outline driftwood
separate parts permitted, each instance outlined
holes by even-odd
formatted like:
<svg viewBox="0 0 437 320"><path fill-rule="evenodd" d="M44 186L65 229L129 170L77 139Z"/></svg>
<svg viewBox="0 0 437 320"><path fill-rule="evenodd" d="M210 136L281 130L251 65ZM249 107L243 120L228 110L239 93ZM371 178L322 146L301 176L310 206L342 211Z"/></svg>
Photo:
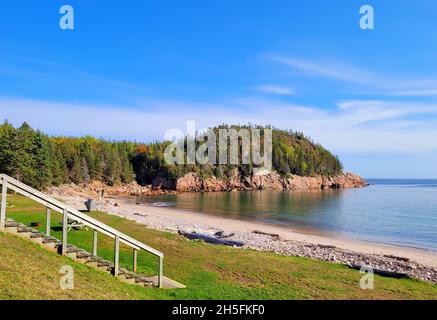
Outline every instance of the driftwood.
<svg viewBox="0 0 437 320"><path fill-rule="evenodd" d="M317 246L324 249L336 249L336 246L332 245L328 245L318 244Z"/></svg>
<svg viewBox="0 0 437 320"><path fill-rule="evenodd" d="M384 257L391 258L399 261L408 262L410 261L410 259L405 257L401 257L392 255L384 255Z"/></svg>
<svg viewBox="0 0 437 320"><path fill-rule="evenodd" d="M253 231L252 232L252 233L262 235L266 235L271 237L275 239L275 240L279 240L280 237L279 234L274 234L261 231L255 230Z"/></svg>
<svg viewBox="0 0 437 320"><path fill-rule="evenodd" d="M214 234L215 237L220 239L227 238L231 237L235 235L235 233L233 233L225 234L224 231L219 231Z"/></svg>
<svg viewBox="0 0 437 320"><path fill-rule="evenodd" d="M147 215L146 214L134 213L132 214L136 216L147 217Z"/></svg>
<svg viewBox="0 0 437 320"><path fill-rule="evenodd" d="M194 240L195 239L202 240L208 243L225 245L230 246L236 246L240 247L244 245L244 243L239 241L226 240L224 239L216 238L212 236L204 234L202 234L194 232L188 232L180 230L178 230L178 233L186 238Z"/></svg>
<svg viewBox="0 0 437 320"><path fill-rule="evenodd" d="M398 272L389 270L387 270L372 268L373 269L373 273L376 274L387 277L400 278L404 278L409 277L409 275L405 273ZM360 270L362 266L360 265L349 265L349 267L358 270Z"/></svg>

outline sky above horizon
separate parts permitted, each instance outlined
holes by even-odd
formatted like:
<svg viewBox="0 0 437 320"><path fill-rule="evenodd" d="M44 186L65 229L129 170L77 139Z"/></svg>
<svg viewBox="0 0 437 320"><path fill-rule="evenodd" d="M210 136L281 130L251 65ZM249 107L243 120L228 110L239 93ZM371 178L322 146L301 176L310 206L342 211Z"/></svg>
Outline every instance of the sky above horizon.
<svg viewBox="0 0 437 320"><path fill-rule="evenodd" d="M94 136L110 139L126 139L140 141L162 140L167 129L178 128L186 132L186 121L195 120L199 129L223 123L234 124L270 124L278 128L301 131L340 157L345 169L369 178L437 178L437 121L437 19L437 2L431 0L325 1L320 0L270 1L150 1L54 0L28 1L0 1L0 121L5 119L18 126L24 121L51 135ZM66 3L74 7L74 30L62 30L59 26L59 8ZM375 11L375 30L360 30L360 6L371 4Z"/></svg>

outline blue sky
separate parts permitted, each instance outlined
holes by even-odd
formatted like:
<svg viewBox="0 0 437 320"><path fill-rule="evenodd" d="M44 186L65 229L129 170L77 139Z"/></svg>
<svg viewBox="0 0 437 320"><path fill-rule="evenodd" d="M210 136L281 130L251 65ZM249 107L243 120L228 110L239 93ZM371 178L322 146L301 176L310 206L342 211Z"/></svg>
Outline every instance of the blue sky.
<svg viewBox="0 0 437 320"><path fill-rule="evenodd" d="M339 155L346 169L368 177L404 177L437 178L437 41L436 2L431 0L337 1L308 0L304 1L147 1L59 0L21 1L0 1L0 119L7 119L17 125L24 121L52 135L91 135L114 139L133 139L143 141L162 139L167 129L176 128L185 129L186 120L196 120L199 129L220 123L249 123L272 124L279 128L300 130ZM59 29L59 8L65 4L73 5L75 17L75 30ZM373 5L375 12L375 30L361 30L359 8L365 4Z"/></svg>

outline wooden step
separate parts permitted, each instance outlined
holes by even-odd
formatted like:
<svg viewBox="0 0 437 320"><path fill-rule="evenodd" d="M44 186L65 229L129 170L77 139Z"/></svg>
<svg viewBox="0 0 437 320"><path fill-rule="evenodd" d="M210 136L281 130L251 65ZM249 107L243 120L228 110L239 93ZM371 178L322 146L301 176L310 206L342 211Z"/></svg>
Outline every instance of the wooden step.
<svg viewBox="0 0 437 320"><path fill-rule="evenodd" d="M77 258L80 259L88 259L91 255L91 254L83 250L79 250L77 253Z"/></svg>
<svg viewBox="0 0 437 320"><path fill-rule="evenodd" d="M119 272L118 278L122 281L131 284L137 284L136 281L136 277L139 275L135 274L135 273L123 268L121 268ZM138 284L140 284L139 282Z"/></svg>
<svg viewBox="0 0 437 320"><path fill-rule="evenodd" d="M18 224L16 234L21 237L29 239L30 238L30 234L32 233L27 226L21 223Z"/></svg>
<svg viewBox="0 0 437 320"><path fill-rule="evenodd" d="M31 232L29 236L31 240L32 241L37 243L42 244L43 237L45 236L45 235L39 232Z"/></svg>
<svg viewBox="0 0 437 320"><path fill-rule="evenodd" d="M71 245L67 245L67 247L65 255L73 259L76 259L77 257L77 253L80 249L76 247ZM62 250L62 246L61 244L60 250Z"/></svg>
<svg viewBox="0 0 437 320"><path fill-rule="evenodd" d="M84 263L85 264L89 266L97 268L98 264L97 261L98 261L96 256L91 256L87 258Z"/></svg>
<svg viewBox="0 0 437 320"><path fill-rule="evenodd" d="M97 267L103 271L110 273L112 273L114 268L114 264L108 261L103 260L99 260L97 263Z"/></svg>
<svg viewBox="0 0 437 320"><path fill-rule="evenodd" d="M13 221L9 221L11 220L5 222L5 227L17 227L21 225L20 223Z"/></svg>
<svg viewBox="0 0 437 320"><path fill-rule="evenodd" d="M71 245L67 245L67 249L66 252L69 253L78 253L76 252L80 251L80 249L76 247Z"/></svg>
<svg viewBox="0 0 437 320"><path fill-rule="evenodd" d="M10 233L16 233L18 232L18 228L20 225L20 224L14 221L8 221L8 219L5 223L5 231L9 232Z"/></svg>
<svg viewBox="0 0 437 320"><path fill-rule="evenodd" d="M42 246L51 251L56 251L56 246L58 243L59 242L56 238L48 236L44 236L42 239Z"/></svg>
<svg viewBox="0 0 437 320"><path fill-rule="evenodd" d="M32 231L26 226L19 225L17 229L18 233L32 233Z"/></svg>
<svg viewBox="0 0 437 320"><path fill-rule="evenodd" d="M138 274L135 278L135 283L144 286L154 286L154 283L150 279L145 276L139 275Z"/></svg>
<svg viewBox="0 0 437 320"><path fill-rule="evenodd" d="M11 232L23 237L30 238L31 241L38 243L50 250L61 252L62 246L62 242L54 237L48 236L38 230L17 222L9 218L7 218L5 226L6 227L6 231ZM95 256L88 252L73 245L67 245L66 255L82 263L91 267L95 267L107 273L114 273L114 264L111 262L97 256ZM151 286L158 286L158 276L148 277L133 272L121 267L117 278L121 281L131 284L134 284L148 287ZM184 285L164 276L162 282L164 288L174 289L175 288L185 288Z"/></svg>
<svg viewBox="0 0 437 320"><path fill-rule="evenodd" d="M78 250L80 251L76 252L76 257L74 259L79 262L81 263L85 263L91 255L91 254L83 250Z"/></svg>
<svg viewBox="0 0 437 320"><path fill-rule="evenodd" d="M42 240L43 243L58 243L59 241L59 240L53 237L49 236L44 236Z"/></svg>
<svg viewBox="0 0 437 320"><path fill-rule="evenodd" d="M35 238L44 238L45 236L45 234L38 232L32 232L30 236L30 238L34 239ZM44 239L41 239L41 243L42 241Z"/></svg>

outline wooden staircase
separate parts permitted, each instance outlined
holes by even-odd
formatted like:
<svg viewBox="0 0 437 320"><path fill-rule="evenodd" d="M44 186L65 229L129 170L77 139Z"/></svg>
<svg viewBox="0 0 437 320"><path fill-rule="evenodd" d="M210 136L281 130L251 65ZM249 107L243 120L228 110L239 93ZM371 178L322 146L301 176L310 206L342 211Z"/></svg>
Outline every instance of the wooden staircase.
<svg viewBox="0 0 437 320"><path fill-rule="evenodd" d="M0 231L8 232L27 239L42 246L46 249L70 257L76 261L84 264L112 274L122 281L143 286L155 286L161 288L184 288L185 286L163 275L163 253L156 250L102 223L97 220L42 193L4 174L0 174L0 183L2 186L0 213ZM47 223L46 234L6 217L6 206L7 192L8 188L33 200L46 206L47 210ZM68 237L68 219L77 221L94 230L93 253L91 253L67 243ZM144 250L156 256L159 260L158 276L147 277L136 272L137 266L137 255L139 250ZM114 238L114 262L108 261L97 256L97 231ZM63 227L62 241L50 236L50 222L51 210L55 210L63 215ZM121 241L133 249L133 271L119 267L119 245Z"/></svg>

